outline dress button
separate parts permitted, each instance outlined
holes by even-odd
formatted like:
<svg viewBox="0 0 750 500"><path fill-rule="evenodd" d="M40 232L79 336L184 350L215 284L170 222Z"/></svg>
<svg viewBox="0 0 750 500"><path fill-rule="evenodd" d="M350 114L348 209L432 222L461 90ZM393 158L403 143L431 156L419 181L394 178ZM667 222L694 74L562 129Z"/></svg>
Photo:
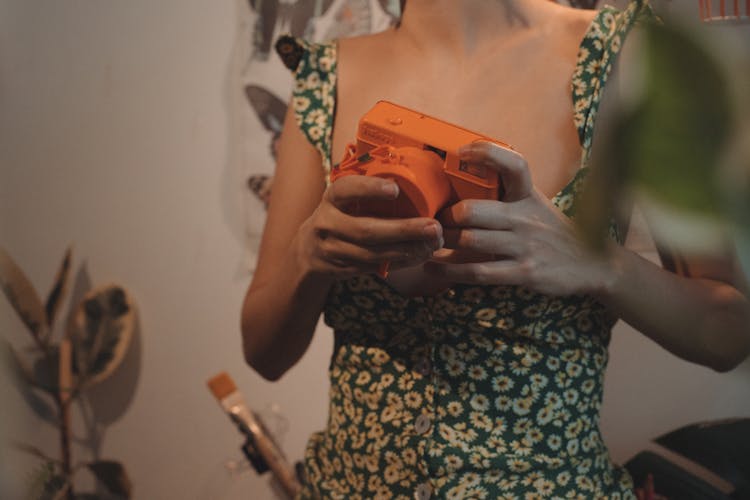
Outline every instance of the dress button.
<svg viewBox="0 0 750 500"><path fill-rule="evenodd" d="M423 414L419 415L415 421L415 431L419 434L424 434L430 430L432 423L431 418L427 415Z"/></svg>
<svg viewBox="0 0 750 500"><path fill-rule="evenodd" d="M429 500L432 495L432 486L428 483L422 483L416 488L414 496L415 500Z"/></svg>
<svg viewBox="0 0 750 500"><path fill-rule="evenodd" d="M423 376L429 376L431 372L431 365L429 359L425 358L416 363L415 367L416 371Z"/></svg>

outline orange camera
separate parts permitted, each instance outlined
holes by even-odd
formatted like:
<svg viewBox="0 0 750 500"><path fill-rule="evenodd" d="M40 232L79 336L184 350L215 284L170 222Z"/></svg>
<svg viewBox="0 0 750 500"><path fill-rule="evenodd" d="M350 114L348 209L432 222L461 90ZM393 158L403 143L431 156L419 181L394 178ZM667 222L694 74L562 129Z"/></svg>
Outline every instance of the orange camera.
<svg viewBox="0 0 750 500"><path fill-rule="evenodd" d="M512 149L509 145L463 128L386 101L379 101L359 122L356 144L349 144L342 162L332 169L330 177L332 182L341 177L349 175L366 175L395 180L399 187L399 197L394 201L361 201L355 208L356 214L390 218L397 217L433 217L443 208L464 199L499 199L502 193L497 172L484 166L468 164L458 158L458 147L477 141L489 141L505 148Z"/></svg>

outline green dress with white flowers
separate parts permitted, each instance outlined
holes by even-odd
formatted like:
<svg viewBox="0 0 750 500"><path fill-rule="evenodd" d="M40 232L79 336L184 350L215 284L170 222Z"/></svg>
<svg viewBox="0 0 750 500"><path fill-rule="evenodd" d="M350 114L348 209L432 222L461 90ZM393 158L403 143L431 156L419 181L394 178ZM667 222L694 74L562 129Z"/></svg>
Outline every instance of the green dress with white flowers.
<svg viewBox="0 0 750 500"><path fill-rule="evenodd" d="M299 498L389 498L404 499L451 498L493 499L582 498L634 499L632 480L625 470L612 463L598 427L610 332L615 320L597 300L588 296L547 297L521 287L457 285L434 296L405 297L376 276L362 276L335 283L325 305L325 322L334 329L335 342L330 368L330 406L327 427L310 438L305 455L307 483ZM563 213L573 218L580 185L586 173L595 120L602 90L625 36L641 17L652 17L648 6L637 0L621 12L606 6L597 15L582 40L572 84L572 102L582 150L581 170L552 201ZM325 167L329 171L336 89L336 43L312 44L285 36L276 46L279 53L295 75L293 103L299 126L320 153ZM611 237L622 240L613 225Z"/></svg>

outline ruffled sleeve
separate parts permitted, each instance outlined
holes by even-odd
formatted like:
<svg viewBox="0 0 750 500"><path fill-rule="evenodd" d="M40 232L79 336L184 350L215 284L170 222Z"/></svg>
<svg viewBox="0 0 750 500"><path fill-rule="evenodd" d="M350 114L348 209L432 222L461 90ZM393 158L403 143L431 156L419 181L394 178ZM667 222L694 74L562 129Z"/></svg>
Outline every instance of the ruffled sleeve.
<svg viewBox="0 0 750 500"><path fill-rule="evenodd" d="M293 72L294 80L292 94L292 104L298 125L309 141L320 152L327 179L331 166L331 149L336 89L336 42L329 42L317 44L290 36L281 36L276 44L276 50L286 67Z"/></svg>

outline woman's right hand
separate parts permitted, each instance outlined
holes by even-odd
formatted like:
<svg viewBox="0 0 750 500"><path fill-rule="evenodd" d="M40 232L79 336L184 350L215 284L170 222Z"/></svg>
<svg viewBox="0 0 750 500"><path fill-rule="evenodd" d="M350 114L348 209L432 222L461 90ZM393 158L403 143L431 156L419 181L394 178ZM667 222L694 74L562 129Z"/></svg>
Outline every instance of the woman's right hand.
<svg viewBox="0 0 750 500"><path fill-rule="evenodd" d="M327 188L320 203L313 213L300 227L296 237L298 261L306 273L340 279L356 275L378 272L382 263L389 262L392 269L418 265L429 259L434 251L443 247L442 226L433 218L401 218L387 219L353 215L353 209L359 201L376 200L386 201L397 199L398 187L395 182L381 178L356 175L350 175L338 179Z"/></svg>

